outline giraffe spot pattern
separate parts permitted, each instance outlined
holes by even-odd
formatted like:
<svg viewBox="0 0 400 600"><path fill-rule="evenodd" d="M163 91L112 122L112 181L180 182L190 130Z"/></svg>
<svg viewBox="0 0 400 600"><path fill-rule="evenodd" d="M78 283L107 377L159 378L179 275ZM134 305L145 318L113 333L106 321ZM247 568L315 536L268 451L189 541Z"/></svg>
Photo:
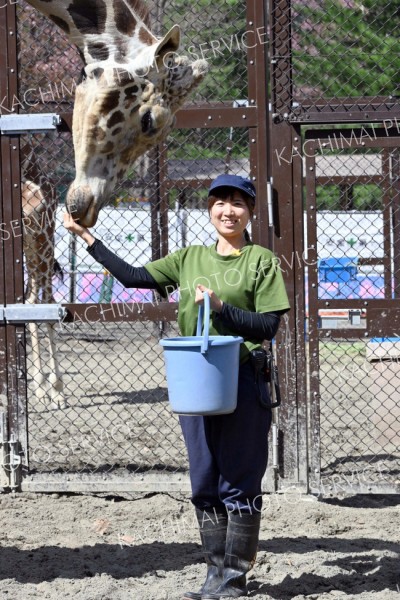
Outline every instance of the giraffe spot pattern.
<svg viewBox="0 0 400 600"><path fill-rule="evenodd" d="M137 100L137 96L130 96L132 97L128 97L124 102L124 107L126 110L130 108L135 102L138 107Z"/></svg>
<svg viewBox="0 0 400 600"><path fill-rule="evenodd" d="M119 110L115 111L107 121L107 128L111 128L116 125L124 121L124 117L123 113Z"/></svg>
<svg viewBox="0 0 400 600"><path fill-rule="evenodd" d="M111 134L113 136L115 136L122 132L122 127L118 127L112 131Z"/></svg>
<svg viewBox="0 0 400 600"><path fill-rule="evenodd" d="M135 30L137 22L134 16L125 3L120 0L114 0L113 3L114 9L114 13L115 25L117 29L120 33L124 34L130 37L132 36Z"/></svg>
<svg viewBox="0 0 400 600"><path fill-rule="evenodd" d="M126 57L129 49L129 45L125 38L119 37L117 36L115 40L114 39L115 47L115 61L118 63L128 63L129 61Z"/></svg>
<svg viewBox="0 0 400 600"><path fill-rule="evenodd" d="M148 45L151 45L155 42L154 38L151 33L147 31L144 27L141 27L139 31L139 38L141 42Z"/></svg>
<svg viewBox="0 0 400 600"><path fill-rule="evenodd" d="M108 154L114 150L114 144L112 141L108 141L102 149L102 151L101 149L102 154ZM111 157L112 159L112 154ZM108 156L107 158L109 158Z"/></svg>
<svg viewBox="0 0 400 600"><path fill-rule="evenodd" d="M105 0L74 0L67 9L77 29L83 34L89 34L104 33L105 29L106 15L107 13Z"/></svg>
<svg viewBox="0 0 400 600"><path fill-rule="evenodd" d="M104 73L104 69L99 67L92 71L92 74L95 79L99 79L102 75Z"/></svg>
<svg viewBox="0 0 400 600"><path fill-rule="evenodd" d="M100 42L95 43L91 42L89 42L87 48L88 52L93 59L96 60L107 60L109 57L109 50L105 44Z"/></svg>
<svg viewBox="0 0 400 600"><path fill-rule="evenodd" d="M114 81L119 83L118 84L122 86L132 83L133 77L132 73L123 68L114 68L113 71Z"/></svg>
<svg viewBox="0 0 400 600"><path fill-rule="evenodd" d="M98 141L103 141L106 137L106 131L100 127L98 126L97 126L93 128L92 133L94 138Z"/></svg>
<svg viewBox="0 0 400 600"><path fill-rule="evenodd" d="M138 92L138 87L136 84L125 89L124 92L126 97L130 97Z"/></svg>
<svg viewBox="0 0 400 600"><path fill-rule="evenodd" d="M144 1L142 0L123 0L124 4L130 7L132 12L134 13L138 20L143 21L149 29L151 26L149 11Z"/></svg>
<svg viewBox="0 0 400 600"><path fill-rule="evenodd" d="M107 95L103 101L103 102L100 109L100 114L104 115L109 113L117 107L119 103L120 94L120 90L111 90Z"/></svg>

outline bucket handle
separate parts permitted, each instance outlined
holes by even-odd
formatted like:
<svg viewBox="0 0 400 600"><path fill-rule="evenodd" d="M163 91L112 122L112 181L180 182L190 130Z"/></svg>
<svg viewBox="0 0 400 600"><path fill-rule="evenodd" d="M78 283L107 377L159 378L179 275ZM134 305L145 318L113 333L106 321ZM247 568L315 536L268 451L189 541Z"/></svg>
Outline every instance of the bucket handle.
<svg viewBox="0 0 400 600"><path fill-rule="evenodd" d="M197 325L196 336L201 336L203 319L204 316L204 336L202 340L201 349L202 355L208 351L209 337L209 331L210 309L210 300L209 296L207 292L203 292L204 305L199 306Z"/></svg>

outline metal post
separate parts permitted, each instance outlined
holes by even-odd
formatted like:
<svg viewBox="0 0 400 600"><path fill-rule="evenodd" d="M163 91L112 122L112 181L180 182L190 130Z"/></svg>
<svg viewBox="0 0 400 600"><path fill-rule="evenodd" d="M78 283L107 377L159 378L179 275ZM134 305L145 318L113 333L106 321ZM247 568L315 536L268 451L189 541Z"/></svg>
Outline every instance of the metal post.
<svg viewBox="0 0 400 600"><path fill-rule="evenodd" d="M21 465L27 465L27 424L26 403L27 399L26 380L25 325L18 324L0 325L3 353L0 368L0 382L4 391L2 399L7 408L8 437L10 464L10 487L15 490L19 487L21 479ZM2 282L4 292L2 296L3 304L23 303L23 260L22 237L22 216L19 137L16 133L1 136L1 178L2 222L8 234L3 236ZM0 41L1 63L6 66L0 73L0 94L3 99L2 104L11 113L15 112L15 98L18 98L16 20L16 4L9 3L3 10L0 25Z"/></svg>

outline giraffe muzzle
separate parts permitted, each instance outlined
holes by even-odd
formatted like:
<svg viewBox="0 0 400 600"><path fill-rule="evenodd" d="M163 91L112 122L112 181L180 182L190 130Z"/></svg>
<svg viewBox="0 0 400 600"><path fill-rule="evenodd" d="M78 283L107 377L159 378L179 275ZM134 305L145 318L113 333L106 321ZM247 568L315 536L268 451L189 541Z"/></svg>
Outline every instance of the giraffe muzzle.
<svg viewBox="0 0 400 600"><path fill-rule="evenodd" d="M89 186L76 187L72 184L67 194L66 205L67 210L78 223L85 227L93 227L97 221L99 209L95 201L94 195Z"/></svg>

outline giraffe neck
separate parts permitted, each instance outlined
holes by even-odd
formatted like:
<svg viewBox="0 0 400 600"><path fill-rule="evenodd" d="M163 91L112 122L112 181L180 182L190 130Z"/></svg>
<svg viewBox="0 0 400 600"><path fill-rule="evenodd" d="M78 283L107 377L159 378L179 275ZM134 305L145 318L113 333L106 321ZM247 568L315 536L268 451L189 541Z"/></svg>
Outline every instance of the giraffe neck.
<svg viewBox="0 0 400 600"><path fill-rule="evenodd" d="M140 53L146 54L146 49L158 42L157 38L150 32L148 12L143 0L27 0L32 6L51 20L64 31L70 41L80 49L86 64L102 61L119 64L129 63L133 57L137 58Z"/></svg>

